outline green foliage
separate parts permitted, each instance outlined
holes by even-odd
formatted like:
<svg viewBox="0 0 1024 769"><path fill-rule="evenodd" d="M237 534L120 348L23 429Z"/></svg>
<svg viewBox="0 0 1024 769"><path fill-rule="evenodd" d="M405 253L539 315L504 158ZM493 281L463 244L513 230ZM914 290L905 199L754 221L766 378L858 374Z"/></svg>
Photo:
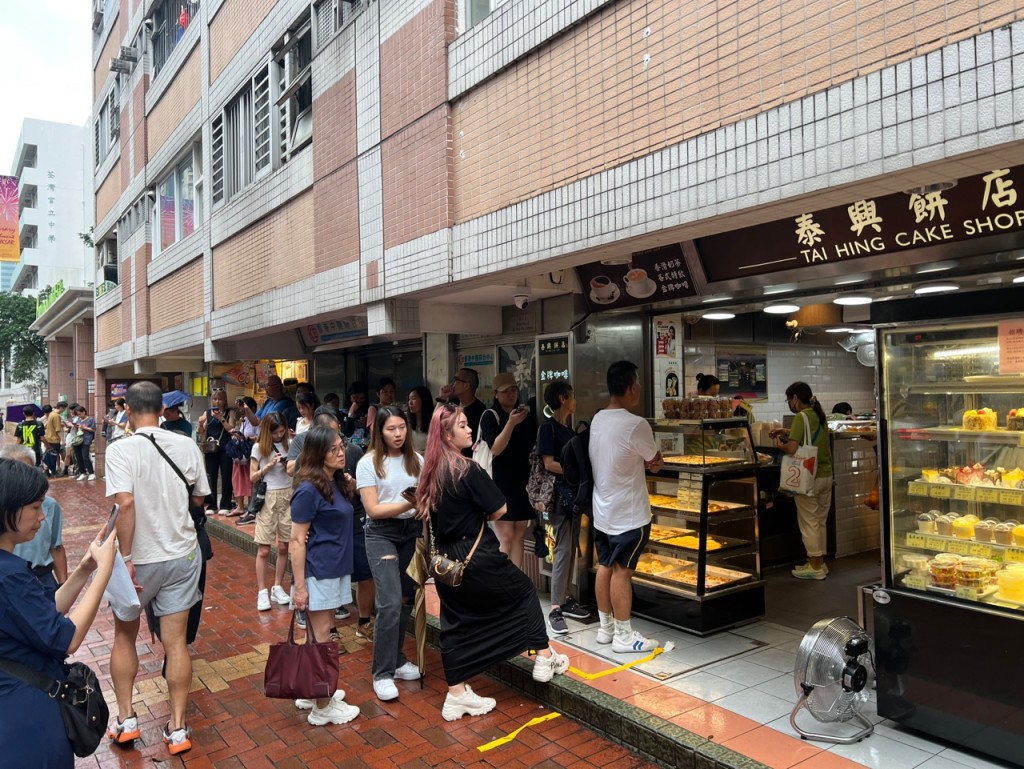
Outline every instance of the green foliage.
<svg viewBox="0 0 1024 769"><path fill-rule="evenodd" d="M85 246L89 248L94 248L95 246L93 237L94 235L94 227L91 225L87 233L78 233L78 236Z"/></svg>
<svg viewBox="0 0 1024 769"><path fill-rule="evenodd" d="M36 319L36 299L8 293L0 293L0 358L5 364L13 381L27 381L44 372L47 365L47 347L43 338L28 328Z"/></svg>

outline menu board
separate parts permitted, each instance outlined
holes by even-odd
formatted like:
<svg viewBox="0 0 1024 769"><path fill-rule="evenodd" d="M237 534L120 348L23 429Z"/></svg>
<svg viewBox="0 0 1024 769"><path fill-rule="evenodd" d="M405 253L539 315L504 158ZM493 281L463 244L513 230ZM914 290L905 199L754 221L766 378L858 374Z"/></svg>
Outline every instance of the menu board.
<svg viewBox="0 0 1024 769"><path fill-rule="evenodd" d="M686 266L682 250L678 243L662 247L633 253L628 264L610 265L597 262L584 265L576 268L588 309L592 312L615 308L635 306L696 295L696 289Z"/></svg>
<svg viewBox="0 0 1024 769"><path fill-rule="evenodd" d="M1000 322L998 330L999 362L999 373L1003 375L1024 373L1024 319Z"/></svg>

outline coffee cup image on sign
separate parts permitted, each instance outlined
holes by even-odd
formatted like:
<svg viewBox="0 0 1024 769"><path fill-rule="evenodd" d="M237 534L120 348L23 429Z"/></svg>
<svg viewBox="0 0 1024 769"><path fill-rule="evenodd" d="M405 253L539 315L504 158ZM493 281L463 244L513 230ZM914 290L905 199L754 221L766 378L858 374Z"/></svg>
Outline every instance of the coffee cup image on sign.
<svg viewBox="0 0 1024 769"><path fill-rule="evenodd" d="M609 277L605 275L599 275L591 279L590 284L591 291L590 296L593 301L600 304L609 304L617 300L620 295L620 290L618 285Z"/></svg>
<svg viewBox="0 0 1024 769"><path fill-rule="evenodd" d="M656 290L657 286L644 269L638 268L633 268L628 271L624 278L627 293L636 298L645 298L652 295Z"/></svg>

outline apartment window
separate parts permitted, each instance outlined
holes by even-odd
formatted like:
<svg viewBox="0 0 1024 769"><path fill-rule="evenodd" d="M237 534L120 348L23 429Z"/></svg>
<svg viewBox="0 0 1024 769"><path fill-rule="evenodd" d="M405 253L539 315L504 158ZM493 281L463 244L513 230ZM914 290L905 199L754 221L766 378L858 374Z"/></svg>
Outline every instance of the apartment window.
<svg viewBox="0 0 1024 769"><path fill-rule="evenodd" d="M97 257L97 268L101 284L111 284L115 285L119 282L118 275L118 238L116 231L96 245Z"/></svg>
<svg viewBox="0 0 1024 769"><path fill-rule="evenodd" d="M318 50L351 21L364 4L364 0L320 0L314 7L314 18L316 26L316 46Z"/></svg>
<svg viewBox="0 0 1024 769"><path fill-rule="evenodd" d="M162 68L198 13L200 4L199 0L161 0L156 5L151 19L153 24L151 36L153 71L154 79Z"/></svg>
<svg viewBox="0 0 1024 769"><path fill-rule="evenodd" d="M180 240L189 236L202 221L201 195L196 192L201 188L201 157L199 145L195 145L188 155L177 164L156 186L153 222L153 243L154 253L158 254Z"/></svg>
<svg viewBox="0 0 1024 769"><path fill-rule="evenodd" d="M272 119L274 111L270 99L270 68L264 63L243 89L211 123L212 181L212 201L217 202L229 199L253 182L258 176L272 166Z"/></svg>
<svg viewBox="0 0 1024 769"><path fill-rule="evenodd" d="M95 166L100 166L106 158L119 137L120 129L120 115L118 101L118 90L115 84L101 106L94 125L94 148Z"/></svg>
<svg viewBox="0 0 1024 769"><path fill-rule="evenodd" d="M313 105L311 69L312 55L312 36L311 23L307 20L296 29L289 31L274 50L278 92L277 105L280 112L280 151L282 160L286 160L297 150L312 139L312 109Z"/></svg>
<svg viewBox="0 0 1024 769"><path fill-rule="evenodd" d="M493 11L509 0L465 0L465 10L466 28L471 28L481 21Z"/></svg>

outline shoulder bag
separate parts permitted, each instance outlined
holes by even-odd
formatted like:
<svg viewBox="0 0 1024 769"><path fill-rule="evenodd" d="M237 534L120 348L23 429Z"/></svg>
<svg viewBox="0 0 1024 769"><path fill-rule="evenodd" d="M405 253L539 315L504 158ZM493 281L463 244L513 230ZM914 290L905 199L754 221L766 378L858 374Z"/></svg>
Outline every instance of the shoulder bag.
<svg viewBox="0 0 1024 769"><path fill-rule="evenodd" d="M317 642L311 621L308 625L305 644L296 644L294 639L295 615L293 610L287 641L270 645L265 670L265 697L280 699L322 699L331 697L337 688L339 672L338 647L334 642Z"/></svg>
<svg viewBox="0 0 1024 769"><path fill-rule="evenodd" d="M795 495L809 495L813 493L817 465L818 449L815 444L821 429L820 425L811 438L809 420L806 413L802 411L800 415L804 423L803 442L792 455L784 455L781 462L780 481L780 491Z"/></svg>
<svg viewBox="0 0 1024 769"><path fill-rule="evenodd" d="M539 513L552 513L554 509L556 475L546 470L543 458L538 455L536 443L529 454L530 474L526 487L527 497L532 507Z"/></svg>
<svg viewBox="0 0 1024 769"><path fill-rule="evenodd" d="M84 663L76 662L64 666L67 678L63 681L58 681L30 668L6 659L0 659L0 669L43 691L58 704L68 739L76 756L85 758L95 752L104 735L109 717L109 711L95 673ZM31 739L49 739L48 735L35 735Z"/></svg>
<svg viewBox="0 0 1024 769"><path fill-rule="evenodd" d="M465 571L481 540L486 524L486 520L482 522L480 531L470 551L467 555L465 561L450 558L446 555L437 552L436 545L429 516L427 517L430 542L430 557L427 571L429 576L434 578L435 582L439 582L452 587L457 587L461 585Z"/></svg>
<svg viewBox="0 0 1024 769"><path fill-rule="evenodd" d="M201 505L195 505L192 500L194 485L189 483L185 475L160 446L158 442L149 433L140 433L149 440L164 459L171 467L185 485L187 490L187 501L189 513L194 523L197 537L204 561L212 560L214 554L209 535L206 530L206 515L205 508Z"/></svg>
<svg viewBox="0 0 1024 769"><path fill-rule="evenodd" d="M482 429L483 419L486 414L493 414L497 426L500 430L500 419L497 413L492 409L487 409L481 416L480 423L478 424L477 435L472 450L472 457L484 470L489 476L493 478L493 454L490 446L486 441L482 439Z"/></svg>

